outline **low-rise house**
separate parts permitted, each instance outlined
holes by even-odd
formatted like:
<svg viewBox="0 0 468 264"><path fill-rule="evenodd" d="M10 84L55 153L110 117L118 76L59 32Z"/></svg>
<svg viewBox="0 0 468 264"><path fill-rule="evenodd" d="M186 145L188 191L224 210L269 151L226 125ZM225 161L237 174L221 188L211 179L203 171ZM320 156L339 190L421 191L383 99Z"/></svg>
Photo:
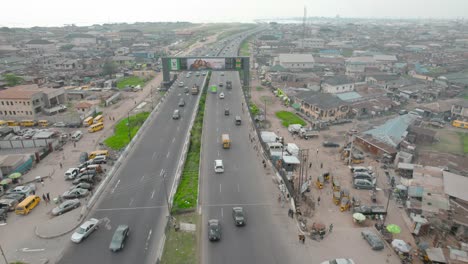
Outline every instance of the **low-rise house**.
<svg viewBox="0 0 468 264"><path fill-rule="evenodd" d="M92 46L97 44L97 37L90 34L78 33L68 34L67 38L70 39L71 43L76 46Z"/></svg>
<svg viewBox="0 0 468 264"><path fill-rule="evenodd" d="M122 56L126 55L130 53L130 49L127 47L122 47L118 48L115 52L115 55L118 56Z"/></svg>
<svg viewBox="0 0 468 264"><path fill-rule="evenodd" d="M314 66L314 59L312 55L310 54L279 54L278 58L279 64L280 65L285 68L290 70L295 69L312 69Z"/></svg>
<svg viewBox="0 0 468 264"><path fill-rule="evenodd" d="M452 107L451 108L451 113L452 119L467 120L468 120L468 101L466 100L460 100L458 101L453 103Z"/></svg>
<svg viewBox="0 0 468 264"><path fill-rule="evenodd" d="M47 40L41 39L34 39L29 41L25 44L27 48L33 52L38 53L54 52L56 51L56 47L55 43L52 42Z"/></svg>
<svg viewBox="0 0 468 264"><path fill-rule="evenodd" d="M295 102L300 104L300 112L304 113L306 116L325 121L342 119L347 117L349 111L349 107L347 103L341 100L337 97L331 94L327 94L319 93L311 91L306 91L297 94L294 96Z"/></svg>
<svg viewBox="0 0 468 264"><path fill-rule="evenodd" d="M372 85L374 85L381 88L388 89L391 87L395 87L397 84L397 80L400 79L400 76L387 74L388 75L372 75L366 76L365 80L367 84Z"/></svg>
<svg viewBox="0 0 468 264"><path fill-rule="evenodd" d="M354 91L355 82L347 77L345 76L337 76L323 81L322 86L322 92L325 93L331 93L333 94Z"/></svg>

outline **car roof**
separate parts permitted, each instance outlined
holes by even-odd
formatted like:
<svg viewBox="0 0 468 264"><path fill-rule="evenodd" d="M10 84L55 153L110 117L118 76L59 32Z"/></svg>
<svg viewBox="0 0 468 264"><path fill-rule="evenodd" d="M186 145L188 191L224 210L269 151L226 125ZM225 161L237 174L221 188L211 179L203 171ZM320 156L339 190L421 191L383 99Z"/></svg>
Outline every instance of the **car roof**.
<svg viewBox="0 0 468 264"><path fill-rule="evenodd" d="M214 224L218 225L219 224L219 220L217 219L211 219L208 221L210 225L214 225Z"/></svg>

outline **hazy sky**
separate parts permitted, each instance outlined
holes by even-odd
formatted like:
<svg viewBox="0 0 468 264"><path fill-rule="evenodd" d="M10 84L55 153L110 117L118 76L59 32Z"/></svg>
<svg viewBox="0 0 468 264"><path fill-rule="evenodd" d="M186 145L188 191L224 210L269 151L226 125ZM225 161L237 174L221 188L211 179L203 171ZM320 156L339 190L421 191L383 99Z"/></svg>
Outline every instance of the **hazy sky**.
<svg viewBox="0 0 468 264"><path fill-rule="evenodd" d="M249 22L256 18L303 16L303 6L307 7L308 16L318 16L333 17L338 14L343 17L425 18L468 18L468 0L311 0L307 1L299 0L163 0L134 0L128 1L94 0L2 0L0 6L2 10L0 18L0 26L57 26L74 23L78 25L88 25L96 23L123 22L183 21L198 22Z"/></svg>

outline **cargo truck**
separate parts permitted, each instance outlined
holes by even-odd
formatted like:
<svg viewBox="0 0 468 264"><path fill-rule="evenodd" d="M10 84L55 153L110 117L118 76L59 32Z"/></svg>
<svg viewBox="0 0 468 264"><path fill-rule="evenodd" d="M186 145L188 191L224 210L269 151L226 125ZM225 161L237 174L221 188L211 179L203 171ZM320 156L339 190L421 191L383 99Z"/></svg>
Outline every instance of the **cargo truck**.
<svg viewBox="0 0 468 264"><path fill-rule="evenodd" d="M229 134L222 134L222 140L223 148L227 149L230 148L230 141Z"/></svg>

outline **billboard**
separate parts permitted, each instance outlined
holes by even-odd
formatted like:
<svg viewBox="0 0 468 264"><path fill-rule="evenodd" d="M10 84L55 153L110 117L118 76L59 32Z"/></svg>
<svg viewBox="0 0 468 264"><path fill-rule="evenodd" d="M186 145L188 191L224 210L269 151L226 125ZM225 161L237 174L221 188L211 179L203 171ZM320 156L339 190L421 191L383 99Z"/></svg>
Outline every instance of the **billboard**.
<svg viewBox="0 0 468 264"><path fill-rule="evenodd" d="M181 70L180 69L180 62L179 58L171 58L169 61L169 67L171 71Z"/></svg>
<svg viewBox="0 0 468 264"><path fill-rule="evenodd" d="M191 58L187 59L187 70L200 70L209 69L220 70L225 69L225 58Z"/></svg>

